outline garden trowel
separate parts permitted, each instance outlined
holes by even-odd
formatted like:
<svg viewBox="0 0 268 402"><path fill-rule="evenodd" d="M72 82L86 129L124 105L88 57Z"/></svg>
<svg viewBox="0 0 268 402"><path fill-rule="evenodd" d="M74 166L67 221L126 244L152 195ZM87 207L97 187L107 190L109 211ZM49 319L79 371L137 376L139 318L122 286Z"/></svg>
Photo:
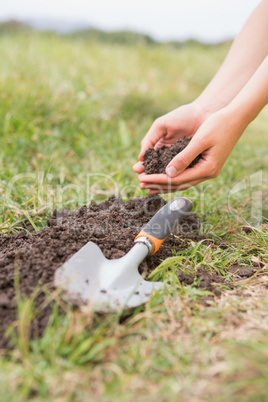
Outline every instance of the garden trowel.
<svg viewBox="0 0 268 402"><path fill-rule="evenodd" d="M95 311L117 311L126 308L132 308L144 303L149 300L153 291L156 291L164 288L164 283L160 282L150 282L144 280L138 271L138 266L146 257L155 253L164 241L175 228L181 220L192 208L192 202L185 198L178 197L165 205L158 211L135 238L133 247L126 255L119 259L109 260L105 257L99 247L94 242L89 242L84 246L65 263L56 270L54 282L56 287L61 287L68 300L78 305L90 304Z"/></svg>

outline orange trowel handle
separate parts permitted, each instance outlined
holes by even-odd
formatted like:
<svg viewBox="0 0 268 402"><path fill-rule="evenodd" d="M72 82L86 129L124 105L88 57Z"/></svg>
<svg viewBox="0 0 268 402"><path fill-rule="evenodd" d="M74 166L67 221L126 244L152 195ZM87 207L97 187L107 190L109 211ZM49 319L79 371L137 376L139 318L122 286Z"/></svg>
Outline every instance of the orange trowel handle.
<svg viewBox="0 0 268 402"><path fill-rule="evenodd" d="M178 197L165 205L161 208L145 226L137 236L135 239L135 243L140 237L145 237L151 240L153 244L154 248L152 254L154 254L165 240L176 227L185 215L192 210L192 202L186 198Z"/></svg>

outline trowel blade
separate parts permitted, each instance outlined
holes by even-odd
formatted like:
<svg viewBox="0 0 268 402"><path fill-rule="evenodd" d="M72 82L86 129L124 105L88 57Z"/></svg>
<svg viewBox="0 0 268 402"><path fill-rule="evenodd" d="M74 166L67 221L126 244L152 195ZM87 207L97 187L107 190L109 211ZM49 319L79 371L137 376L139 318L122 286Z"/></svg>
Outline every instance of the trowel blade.
<svg viewBox="0 0 268 402"><path fill-rule="evenodd" d="M69 299L79 305L87 302L90 294L95 293L93 292L99 288L99 277L98 273L100 272L101 266L106 259L98 246L94 242L89 242L84 246L60 267L56 270L54 280L55 286L63 288Z"/></svg>
<svg viewBox="0 0 268 402"><path fill-rule="evenodd" d="M126 308L133 308L148 301L153 291L163 289L164 285L162 282L149 282L144 280L138 272L139 263L144 259L148 252L147 247L143 244L136 244L124 257L113 260L106 259L99 247L94 242L89 242L56 271L54 280L55 286L63 289L66 296L70 301L78 305L91 304L94 310L99 311L117 311Z"/></svg>

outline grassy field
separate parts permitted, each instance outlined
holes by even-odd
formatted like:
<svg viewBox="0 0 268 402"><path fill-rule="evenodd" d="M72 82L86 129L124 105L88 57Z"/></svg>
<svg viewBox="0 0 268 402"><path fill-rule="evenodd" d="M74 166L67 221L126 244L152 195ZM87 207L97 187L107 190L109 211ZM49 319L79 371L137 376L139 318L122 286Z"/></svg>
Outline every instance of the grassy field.
<svg viewBox="0 0 268 402"><path fill-rule="evenodd" d="M200 267L226 275L228 266L234 263L247 265L253 261L266 264L254 277L241 281L233 290L227 289L206 308L200 300L206 294L194 286L185 286L176 281L172 293L154 297L144 310L137 309L123 324L120 315L97 316L86 310L81 312L68 309L62 319L55 304L50 323L41 339L29 341L25 335L25 328L31 318L32 300L21 300L18 306L19 336L14 335L15 348L11 351L0 351L0 401L87 401L91 400L114 401L201 401L205 400L218 401L266 401L268 377L268 320L267 316L268 300L268 242L267 221L268 215L267 136L268 112L267 107L244 133L218 178L182 193L193 199L195 211L202 217L201 232L227 243L227 250L196 243L178 255L178 262L182 258L181 268L193 272ZM17 232L23 215L32 218L37 231L46 224L46 218L54 208L75 208L93 200L100 201L113 194L127 198L147 195L141 191L132 167L137 159L140 141L155 118L195 98L206 85L222 62L228 50L228 43L211 47L195 44L180 47L142 44L129 46L103 44L77 37L59 37L55 35L26 32L0 36L0 83L1 87L0 118L1 141L0 154L0 228L3 233ZM241 228L248 223L256 225L256 230L247 235ZM176 267L174 260L165 262L165 267Z"/></svg>

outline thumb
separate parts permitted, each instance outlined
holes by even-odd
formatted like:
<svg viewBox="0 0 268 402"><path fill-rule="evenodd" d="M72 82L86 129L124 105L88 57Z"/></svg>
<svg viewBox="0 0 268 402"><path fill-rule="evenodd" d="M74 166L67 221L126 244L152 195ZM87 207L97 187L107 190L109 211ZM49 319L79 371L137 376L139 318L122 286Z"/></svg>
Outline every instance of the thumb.
<svg viewBox="0 0 268 402"><path fill-rule="evenodd" d="M185 149L178 154L171 160L166 169L166 174L170 177L172 178L176 176L186 169L190 164L203 150L199 142L195 141L192 139Z"/></svg>

